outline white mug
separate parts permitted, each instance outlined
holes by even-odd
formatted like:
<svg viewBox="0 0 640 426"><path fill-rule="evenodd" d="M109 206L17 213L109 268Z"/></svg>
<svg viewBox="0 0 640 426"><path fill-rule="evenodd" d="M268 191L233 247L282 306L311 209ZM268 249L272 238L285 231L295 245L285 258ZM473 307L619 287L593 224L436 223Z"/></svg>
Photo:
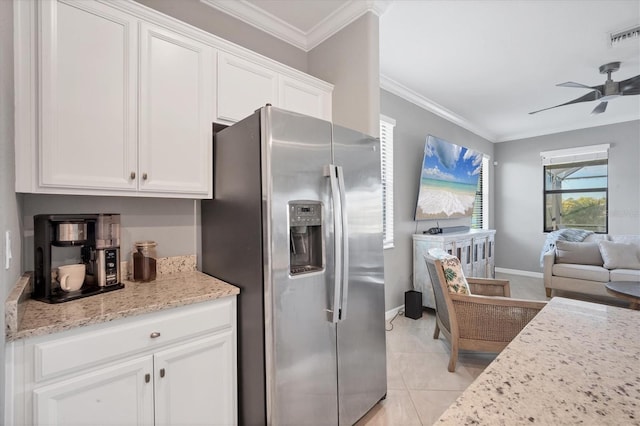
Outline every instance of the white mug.
<svg viewBox="0 0 640 426"><path fill-rule="evenodd" d="M79 290L82 286L85 278L85 273L86 269L84 264L72 264L70 265L63 265L58 267L58 280L62 289L65 291L75 291Z"/></svg>

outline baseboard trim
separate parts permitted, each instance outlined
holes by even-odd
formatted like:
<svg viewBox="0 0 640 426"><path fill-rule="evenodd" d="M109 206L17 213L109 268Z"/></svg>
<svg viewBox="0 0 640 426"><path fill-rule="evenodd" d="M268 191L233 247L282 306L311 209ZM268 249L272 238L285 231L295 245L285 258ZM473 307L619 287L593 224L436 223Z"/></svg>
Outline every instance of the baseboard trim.
<svg viewBox="0 0 640 426"><path fill-rule="evenodd" d="M543 273L539 272L526 271L522 270L518 270L512 269L495 267L495 271L498 272L509 274L525 276L536 278L543 278Z"/></svg>
<svg viewBox="0 0 640 426"><path fill-rule="evenodd" d="M393 308L385 312L385 320L388 321L394 318L399 312L404 310L404 304L394 308Z"/></svg>

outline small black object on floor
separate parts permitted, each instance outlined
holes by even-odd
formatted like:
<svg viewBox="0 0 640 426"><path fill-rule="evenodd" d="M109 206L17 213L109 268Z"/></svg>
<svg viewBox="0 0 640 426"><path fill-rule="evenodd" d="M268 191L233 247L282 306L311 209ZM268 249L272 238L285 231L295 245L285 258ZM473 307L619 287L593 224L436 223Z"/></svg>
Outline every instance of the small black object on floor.
<svg viewBox="0 0 640 426"><path fill-rule="evenodd" d="M405 317L413 319L418 319L422 317L422 292L411 290L405 292Z"/></svg>

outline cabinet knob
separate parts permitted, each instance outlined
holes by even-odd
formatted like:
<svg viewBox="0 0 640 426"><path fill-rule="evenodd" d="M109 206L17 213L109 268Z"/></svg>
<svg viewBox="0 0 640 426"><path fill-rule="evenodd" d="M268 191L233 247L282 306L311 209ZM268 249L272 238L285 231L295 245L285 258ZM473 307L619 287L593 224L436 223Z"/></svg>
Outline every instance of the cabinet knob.
<svg viewBox="0 0 640 426"><path fill-rule="evenodd" d="M150 338L156 338L160 337L161 333L159 332L153 332L150 334Z"/></svg>
<svg viewBox="0 0 640 426"><path fill-rule="evenodd" d="M151 378L149 373L145 374L145 383L149 383L150 382L150 378Z"/></svg>
<svg viewBox="0 0 640 426"><path fill-rule="evenodd" d="M165 377L165 370L166 369L162 368L160 370L160 377L163 378Z"/></svg>
<svg viewBox="0 0 640 426"><path fill-rule="evenodd" d="M142 180L147 180L148 176L147 177L147 173L143 173L142 178L144 179Z"/></svg>
<svg viewBox="0 0 640 426"><path fill-rule="evenodd" d="M130 174L130 178L131 180L135 179L136 175L136 173L132 171Z"/></svg>

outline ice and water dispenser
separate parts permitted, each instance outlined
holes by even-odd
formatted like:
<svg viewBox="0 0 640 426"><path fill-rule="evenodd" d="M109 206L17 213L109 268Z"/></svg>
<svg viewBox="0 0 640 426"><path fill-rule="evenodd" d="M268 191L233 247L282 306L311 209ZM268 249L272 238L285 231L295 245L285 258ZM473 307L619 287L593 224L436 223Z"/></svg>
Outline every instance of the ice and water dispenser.
<svg viewBox="0 0 640 426"><path fill-rule="evenodd" d="M323 247L322 240L323 236L322 225L322 203L315 201L293 201L289 203L289 223L290 245L290 274L295 275L313 272L321 270L323 261L322 248Z"/></svg>

